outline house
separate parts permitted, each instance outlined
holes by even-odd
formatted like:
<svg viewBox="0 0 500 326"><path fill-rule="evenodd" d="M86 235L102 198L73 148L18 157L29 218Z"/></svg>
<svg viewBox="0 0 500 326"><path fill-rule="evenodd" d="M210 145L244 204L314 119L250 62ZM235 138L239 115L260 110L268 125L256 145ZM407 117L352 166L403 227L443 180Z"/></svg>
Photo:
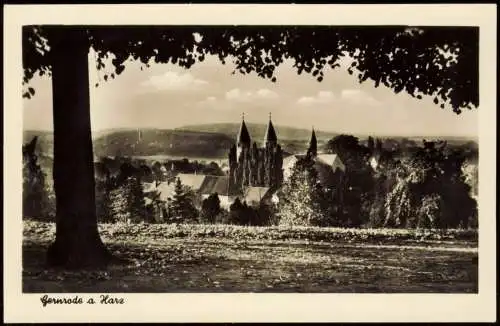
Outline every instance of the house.
<svg viewBox="0 0 500 326"><path fill-rule="evenodd" d="M156 190L156 182L142 182L143 190L145 193L153 192L152 191Z"/></svg>
<svg viewBox="0 0 500 326"><path fill-rule="evenodd" d="M318 174L319 179L322 184L326 186L330 186L331 181L337 174L345 172L345 166L338 155L334 154L318 154L315 156L313 156L314 166ZM305 158L306 154L296 154L284 158L283 163L283 175L286 182L290 177L297 161L302 158Z"/></svg>
<svg viewBox="0 0 500 326"><path fill-rule="evenodd" d="M221 170L224 174L228 175L230 173L230 169L228 163L222 163L220 167Z"/></svg>
<svg viewBox="0 0 500 326"><path fill-rule="evenodd" d="M213 194L217 194L219 198L221 208L228 209L235 200L240 195L236 188L231 186L230 181L230 177L226 176L213 176L205 176L204 182L202 183L198 192L201 198L201 201L207 198Z"/></svg>
<svg viewBox="0 0 500 326"><path fill-rule="evenodd" d="M346 169L345 165L337 154L318 153L317 148L317 139L313 128L307 153L290 155L283 159L283 177L284 181L288 181L298 160L305 158L308 154L314 161L314 166L318 173L318 177L323 185L328 187L332 186L332 183L338 180L337 176L344 173Z"/></svg>
<svg viewBox="0 0 500 326"><path fill-rule="evenodd" d="M206 175L198 174L193 174L179 173L176 177L180 179L182 185L187 186L193 190L195 192L199 192L207 176Z"/></svg>
<svg viewBox="0 0 500 326"><path fill-rule="evenodd" d="M246 203L248 205L253 207L258 206L262 203L268 203L266 204L272 203L273 196L274 192L268 187L247 187L243 195L243 199Z"/></svg>
<svg viewBox="0 0 500 326"><path fill-rule="evenodd" d="M345 166L338 155L336 154L318 154L316 157L316 162L319 164L326 165L324 166L329 166L333 172L340 171L345 172Z"/></svg>
<svg viewBox="0 0 500 326"><path fill-rule="evenodd" d="M374 154L369 158L368 163L372 168L375 171L377 171L379 167L381 159L381 157L380 153L375 153L377 154Z"/></svg>
<svg viewBox="0 0 500 326"><path fill-rule="evenodd" d="M186 174L182 173L177 176L183 186L189 187L194 192L194 204L199 210L201 207L202 201L211 195L217 193L222 208L229 209L230 206L239 195L239 194L234 187L230 187L228 176L219 176L195 174ZM166 204L171 200L175 192L175 181L173 182L162 182L153 189L159 193L159 200Z"/></svg>
<svg viewBox="0 0 500 326"><path fill-rule="evenodd" d="M368 164L371 166L374 171L377 171L387 166L393 159L393 153L392 155L390 151L384 151L380 152L376 152L371 155L368 160Z"/></svg>
<svg viewBox="0 0 500 326"><path fill-rule="evenodd" d="M159 195L159 200L165 203L166 203L171 200L175 191L175 183L171 182L163 182L161 183L155 187L155 191L157 191Z"/></svg>

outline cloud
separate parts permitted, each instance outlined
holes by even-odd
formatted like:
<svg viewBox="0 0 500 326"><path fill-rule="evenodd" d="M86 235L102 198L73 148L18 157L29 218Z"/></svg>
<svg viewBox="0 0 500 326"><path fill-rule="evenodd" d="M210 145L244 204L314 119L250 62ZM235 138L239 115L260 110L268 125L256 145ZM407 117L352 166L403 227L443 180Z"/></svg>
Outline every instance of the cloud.
<svg viewBox="0 0 500 326"><path fill-rule="evenodd" d="M362 94L361 90L355 89L344 89L346 90L342 90L341 95L342 98L345 99L353 99L361 95Z"/></svg>
<svg viewBox="0 0 500 326"><path fill-rule="evenodd" d="M214 96L208 96L208 97L196 103L197 106L200 107L211 107L217 103L218 103L217 98Z"/></svg>
<svg viewBox="0 0 500 326"><path fill-rule="evenodd" d="M314 96L306 96L302 97L297 100L297 103L301 105L310 105L325 104L330 103L336 99L335 95L330 91L320 91Z"/></svg>
<svg viewBox="0 0 500 326"><path fill-rule="evenodd" d="M195 78L192 74L188 73L181 73L170 71L160 75L152 76L141 84L144 90L155 91L160 91L167 90L176 91L193 90L202 88L207 85L209 85L207 81Z"/></svg>
<svg viewBox="0 0 500 326"><path fill-rule="evenodd" d="M235 107L226 101L220 99L215 96L209 96L204 99L195 103L194 107L199 109L206 110L206 109L218 111L231 111Z"/></svg>
<svg viewBox="0 0 500 326"><path fill-rule="evenodd" d="M275 99L279 97L279 95L275 92L271 90L267 89L261 89L256 92L256 97L267 99Z"/></svg>
<svg viewBox="0 0 500 326"><path fill-rule="evenodd" d="M365 92L362 91L358 89L344 89L341 93L341 98L348 101L358 103L374 105L378 105L381 103L380 102Z"/></svg>
<svg viewBox="0 0 500 326"><path fill-rule="evenodd" d="M299 104L306 105L310 105L315 103L316 101L317 100L313 97L302 97L297 100L298 105Z"/></svg>
<svg viewBox="0 0 500 326"><path fill-rule="evenodd" d="M230 91L226 92L225 97L227 100L234 101L238 101L245 102L250 100L252 96L252 92L248 91L243 91L238 88L234 88L236 89L231 89Z"/></svg>
<svg viewBox="0 0 500 326"><path fill-rule="evenodd" d="M240 88L236 88L226 92L225 96L226 100L232 101L247 102L252 100L263 99L267 100L271 99L275 99L279 97L277 93L271 90L267 89L260 89L256 92L250 91L245 91L238 89Z"/></svg>

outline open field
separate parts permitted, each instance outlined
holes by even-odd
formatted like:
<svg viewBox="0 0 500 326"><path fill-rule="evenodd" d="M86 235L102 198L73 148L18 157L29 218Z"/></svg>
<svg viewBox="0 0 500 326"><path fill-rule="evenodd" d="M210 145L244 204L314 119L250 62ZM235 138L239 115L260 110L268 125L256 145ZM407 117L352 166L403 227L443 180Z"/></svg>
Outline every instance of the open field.
<svg viewBox="0 0 500 326"><path fill-rule="evenodd" d="M46 246L54 239L55 224L29 221L24 221L23 260L23 291L39 293L54 292L159 292L334 292L378 293L382 292L405 293L477 293L478 273L477 232L454 230L444 232L403 230L366 230L299 228L295 229L243 227L222 225L100 225L101 234L106 244L117 257L126 259L127 263L110 266L107 270L71 272L47 268L44 264Z"/></svg>

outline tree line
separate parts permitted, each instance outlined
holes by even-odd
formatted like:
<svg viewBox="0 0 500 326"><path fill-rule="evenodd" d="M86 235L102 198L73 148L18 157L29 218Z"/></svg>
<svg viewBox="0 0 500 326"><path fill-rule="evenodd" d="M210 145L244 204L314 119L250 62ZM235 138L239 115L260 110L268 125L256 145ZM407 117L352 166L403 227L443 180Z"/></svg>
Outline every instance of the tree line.
<svg viewBox="0 0 500 326"><path fill-rule="evenodd" d="M346 167L346 171L333 187L329 188L319 182L318 174L311 156L300 159L295 166L290 178L281 190L283 199L279 211L281 224L290 225L411 228L478 228L477 203L472 194L477 192L477 164L472 182L464 170L468 162L477 160L477 151L470 146L450 146L444 141L423 141L421 146L410 146L402 150L398 148L384 148L382 141L369 137L367 145L362 145L356 137L349 135L339 135L328 142L326 146L327 151L339 155ZM368 163L374 156L378 163L375 169Z"/></svg>
<svg viewBox="0 0 500 326"><path fill-rule="evenodd" d="M287 225L355 227L428 228L477 228L477 203L471 194L477 193L477 165L472 176L466 173L471 161L477 160L477 150L469 144L452 146L440 141L427 141L403 148L391 146L381 140L370 137L364 145L356 137L349 135L339 135L330 140L324 148L328 152L338 154L346 168L344 173L332 174L332 179L321 182L312 155L299 159L292 171L290 177L276 193L279 199L278 205L263 202L255 208L237 198L227 210L222 208L218 194L212 194L196 205L196 196L190 188L181 184L180 180L175 178L175 172L191 173L195 171L223 174L216 163L204 164L182 160L174 160L163 163L156 162L150 166L140 161L135 161L125 158L104 158L96 164L96 209L99 222L164 223L214 223L248 225ZM23 216L53 218L55 209L54 197L34 152L29 152L29 144L23 147L23 161ZM157 191L145 191L144 182L174 182L173 196L166 202L162 202ZM377 158L376 170L370 164L370 158Z"/></svg>

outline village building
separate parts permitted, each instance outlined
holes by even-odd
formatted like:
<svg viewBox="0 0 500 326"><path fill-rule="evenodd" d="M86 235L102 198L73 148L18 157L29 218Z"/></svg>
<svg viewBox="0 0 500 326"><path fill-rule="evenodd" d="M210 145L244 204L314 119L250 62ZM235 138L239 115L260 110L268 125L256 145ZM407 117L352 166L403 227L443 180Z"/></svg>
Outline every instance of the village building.
<svg viewBox="0 0 500 326"><path fill-rule="evenodd" d="M369 165L371 166L374 171L377 171L379 166L380 160L380 153L379 155L378 153L371 156L368 161Z"/></svg>
<svg viewBox="0 0 500 326"><path fill-rule="evenodd" d="M373 170L375 172L380 170L386 168L389 163L393 160L393 158L390 151L375 150L368 160L368 163Z"/></svg>
<svg viewBox="0 0 500 326"><path fill-rule="evenodd" d="M298 160L305 158L308 154L314 162L314 167L318 173L318 177L320 182L323 186L328 188L334 186L340 176L345 173L346 167L338 155L334 154L318 153L317 148L317 139L313 128L307 153L289 155L283 159L283 172L284 182L288 181Z"/></svg>
<svg viewBox="0 0 500 326"><path fill-rule="evenodd" d="M246 204L253 207L258 207L260 204L273 205L277 204L277 197L275 196L275 192L270 189L272 188L266 187L247 187L244 193L243 199Z"/></svg>
<svg viewBox="0 0 500 326"><path fill-rule="evenodd" d="M219 176L196 174L187 174L181 173L176 176L180 181L182 185L188 187L193 193L193 203L199 210L201 207L202 201L211 195L216 193L219 198L221 207L227 210L237 197L241 197L240 193L235 188L230 186L229 180L229 176ZM166 206L172 199L175 193L175 181L171 181L169 182L163 182L158 185L152 185L147 188L150 192L155 191L159 194L159 200Z"/></svg>

